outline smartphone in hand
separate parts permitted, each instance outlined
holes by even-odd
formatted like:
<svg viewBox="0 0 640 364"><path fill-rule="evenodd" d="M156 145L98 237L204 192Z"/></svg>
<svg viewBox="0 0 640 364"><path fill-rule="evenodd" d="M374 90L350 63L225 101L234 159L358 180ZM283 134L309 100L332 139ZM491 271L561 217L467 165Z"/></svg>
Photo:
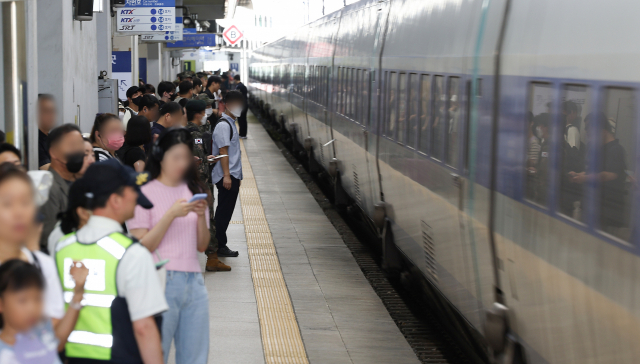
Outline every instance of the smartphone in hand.
<svg viewBox="0 0 640 364"><path fill-rule="evenodd" d="M190 203L195 202L197 201L206 199L209 196L205 193L200 193L202 194L197 194L193 195L193 197L187 202Z"/></svg>

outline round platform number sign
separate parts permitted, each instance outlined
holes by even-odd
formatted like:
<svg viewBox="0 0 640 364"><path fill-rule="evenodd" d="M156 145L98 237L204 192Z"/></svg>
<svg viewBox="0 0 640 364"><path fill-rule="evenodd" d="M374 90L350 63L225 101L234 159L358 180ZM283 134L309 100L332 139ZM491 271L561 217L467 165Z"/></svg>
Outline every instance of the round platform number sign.
<svg viewBox="0 0 640 364"><path fill-rule="evenodd" d="M243 35L243 33L234 25L232 25L232 26L228 28L223 32L223 36L228 44L233 45L234 45L242 39Z"/></svg>

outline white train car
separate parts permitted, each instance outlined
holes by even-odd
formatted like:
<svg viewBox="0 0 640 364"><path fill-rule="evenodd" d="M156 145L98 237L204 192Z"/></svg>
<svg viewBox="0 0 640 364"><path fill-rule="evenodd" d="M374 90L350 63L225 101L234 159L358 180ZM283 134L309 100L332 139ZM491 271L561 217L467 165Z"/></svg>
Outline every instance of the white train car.
<svg viewBox="0 0 640 364"><path fill-rule="evenodd" d="M363 0L301 28L296 34L264 46L251 56L250 92L305 149L313 163L329 171L335 185L380 228L388 268L412 266L456 310L494 358L505 360L505 344L531 363L638 363L640 347L633 342L640 334L640 302L637 169L640 72L640 44L635 41L640 25L633 17L640 12L640 3L618 0L612 2L541 0Z"/></svg>

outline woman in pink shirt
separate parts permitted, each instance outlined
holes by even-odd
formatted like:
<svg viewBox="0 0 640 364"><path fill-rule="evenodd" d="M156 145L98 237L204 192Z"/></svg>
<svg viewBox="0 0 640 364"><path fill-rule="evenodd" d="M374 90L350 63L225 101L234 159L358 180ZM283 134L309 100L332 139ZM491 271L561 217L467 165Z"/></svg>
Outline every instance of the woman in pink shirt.
<svg viewBox="0 0 640 364"><path fill-rule="evenodd" d="M165 295L170 309L163 314L162 333L162 342L165 364L167 361L172 342L175 337L176 357L176 364L207 364L209 341L209 318L207 293L198 258L198 252L202 253L206 250L210 239L209 230L209 212L208 205L211 200L210 192L200 181L192 153L193 141L187 129L168 129L159 136L153 147L146 167L152 180L141 188L143 192L155 206L148 210L136 207L135 217L127 222L130 233L152 252L157 252L161 259L168 259L166 288ZM208 194L208 199L188 203L194 194Z"/></svg>

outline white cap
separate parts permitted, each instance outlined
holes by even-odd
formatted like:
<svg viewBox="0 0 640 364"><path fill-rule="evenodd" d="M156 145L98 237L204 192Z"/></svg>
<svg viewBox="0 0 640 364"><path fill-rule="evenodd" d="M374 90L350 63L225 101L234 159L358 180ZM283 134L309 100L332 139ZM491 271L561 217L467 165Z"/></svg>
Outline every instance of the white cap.
<svg viewBox="0 0 640 364"><path fill-rule="evenodd" d="M34 198L35 200L36 206L40 207L44 205L47 201L49 196L50 189L53 183L53 177L52 173L48 171L33 170L27 172L32 181L35 190L35 194Z"/></svg>

